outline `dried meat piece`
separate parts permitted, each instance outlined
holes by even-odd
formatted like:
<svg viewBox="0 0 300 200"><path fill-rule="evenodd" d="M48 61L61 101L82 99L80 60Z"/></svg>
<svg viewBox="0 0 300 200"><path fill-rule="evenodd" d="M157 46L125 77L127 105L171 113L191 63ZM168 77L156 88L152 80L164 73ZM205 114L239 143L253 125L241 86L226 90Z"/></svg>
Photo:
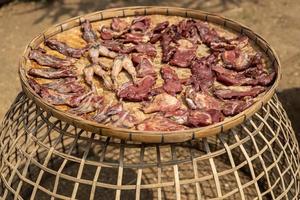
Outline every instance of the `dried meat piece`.
<svg viewBox="0 0 300 200"><path fill-rule="evenodd" d="M132 113L128 111L123 111L111 117L112 123L112 125L117 127L124 128L131 128L140 123L140 120Z"/></svg>
<svg viewBox="0 0 300 200"><path fill-rule="evenodd" d="M180 38L181 37L177 29L179 28L175 25L171 25L170 27L166 28L164 32L162 34L160 42L160 45L162 49L162 61L163 63L170 62L168 61L172 58L176 51L176 47L171 43L177 42Z"/></svg>
<svg viewBox="0 0 300 200"><path fill-rule="evenodd" d="M249 88L247 87L246 89L240 90L222 89L218 89L214 91L214 93L218 98L225 99L230 99L235 98L239 99L245 97L254 97L258 96L258 95L266 90L266 88L261 86L256 86L254 87Z"/></svg>
<svg viewBox="0 0 300 200"><path fill-rule="evenodd" d="M163 112L169 112L174 111L180 108L181 107L181 103L177 98L166 93L162 93L154 97L153 101L144 107L143 110L146 113L151 113L160 111Z"/></svg>
<svg viewBox="0 0 300 200"><path fill-rule="evenodd" d="M126 33L122 35L121 34L119 41L125 43L133 43L137 44L142 43L147 43L150 39L151 38L147 35L142 33Z"/></svg>
<svg viewBox="0 0 300 200"><path fill-rule="evenodd" d="M174 95L181 92L183 88L180 80L175 70L174 71L171 67L165 66L161 68L161 70L162 78L164 79L164 83L163 88L166 92L172 95Z"/></svg>
<svg viewBox="0 0 300 200"><path fill-rule="evenodd" d="M188 119L189 111L185 109L178 109L173 111L168 111L163 115L168 118L169 118L179 124L187 124Z"/></svg>
<svg viewBox="0 0 300 200"><path fill-rule="evenodd" d="M60 93L56 91L52 90L48 88L43 85L39 84L38 82L33 79L29 79L29 83L30 85L38 95L42 97L44 100L53 105L67 105L71 107L77 107L81 102L83 100L91 94L89 93L85 93L85 94L81 92L75 93L70 93L66 94Z"/></svg>
<svg viewBox="0 0 300 200"><path fill-rule="evenodd" d="M67 45L66 43L58 41L59 40L53 39L47 39L45 42L46 45L52 49L57 51L66 56L67 56L75 58L80 58L87 49L88 48L77 49L79 48L73 48Z"/></svg>
<svg viewBox="0 0 300 200"><path fill-rule="evenodd" d="M195 58L196 54L197 47L193 44L190 41L181 39L181 40L178 41L179 47L177 48L175 53L173 57L170 61L170 64L173 65L180 67L188 67L191 65L191 61Z"/></svg>
<svg viewBox="0 0 300 200"><path fill-rule="evenodd" d="M137 54L133 54L135 55L132 55L132 59L133 63L137 64L136 69L137 73L137 77L141 78L146 76L149 75L154 77L158 76L157 75L155 71L152 63L151 60L146 57L142 55Z"/></svg>
<svg viewBox="0 0 300 200"><path fill-rule="evenodd" d="M185 97L188 105L190 109L200 109L211 110L209 109L221 110L223 105L222 102L209 94L204 92L197 92L193 89L191 88L187 88L185 92Z"/></svg>
<svg viewBox="0 0 300 200"><path fill-rule="evenodd" d="M98 38L97 37L96 33L94 32L90 23L89 20L85 20L82 24L81 26L82 34L83 39L88 43L92 43L96 42Z"/></svg>
<svg viewBox="0 0 300 200"><path fill-rule="evenodd" d="M118 91L117 94L118 97L129 101L141 101L148 100L152 88L155 84L155 78L151 76L146 76L140 80L135 84L131 82L126 83L121 86Z"/></svg>
<svg viewBox="0 0 300 200"><path fill-rule="evenodd" d="M200 110L196 109L198 110L191 110L189 113L188 117L187 122L190 126L197 127L201 127L211 125L213 123L211 115L208 112Z"/></svg>
<svg viewBox="0 0 300 200"><path fill-rule="evenodd" d="M258 70L257 68L250 68L253 70L246 72L238 72L224 68L224 67L217 65L212 67L212 70L216 72L216 76L218 81L226 85L230 86L232 85L236 86L241 85L248 85L257 86L255 85L267 86L271 83L272 83L276 75L275 71L269 74L262 70Z"/></svg>
<svg viewBox="0 0 300 200"><path fill-rule="evenodd" d="M202 42L210 47L211 43L216 42L214 43L220 42L225 40L224 38L220 37L216 30L212 28L210 28L207 22L202 22L198 20L197 20L195 24L196 27L198 31L198 33L200 37Z"/></svg>
<svg viewBox="0 0 300 200"><path fill-rule="evenodd" d="M249 100L248 101L240 100L229 100L231 101L226 101L223 108L222 112L223 112L225 116L232 116L236 115L241 112L250 107L253 103L253 101Z"/></svg>
<svg viewBox="0 0 300 200"><path fill-rule="evenodd" d="M118 18L113 18L112 21L111 26L112 30L119 32L122 32L128 30L129 26L129 25L124 19Z"/></svg>
<svg viewBox="0 0 300 200"><path fill-rule="evenodd" d="M86 90L85 89L76 79L77 78L63 78L65 79L61 79L55 80L49 83L42 84L42 86L56 91L60 93L82 93Z"/></svg>
<svg viewBox="0 0 300 200"><path fill-rule="evenodd" d="M101 39L106 40L112 40L114 37L114 32L112 30L105 26L102 26L98 31L100 34Z"/></svg>
<svg viewBox="0 0 300 200"><path fill-rule="evenodd" d="M139 130L146 131L174 131L183 130L187 129L187 127L179 124L165 117L159 115L155 115L154 117L149 118L145 120L141 123L137 125L137 129Z"/></svg>
<svg viewBox="0 0 300 200"><path fill-rule="evenodd" d="M102 41L101 44L102 45L109 49L109 50L119 53L123 52L124 46L123 44L117 41L113 40L104 40L106 41Z"/></svg>
<svg viewBox="0 0 300 200"><path fill-rule="evenodd" d="M135 45L123 50L122 52L127 54L130 53L135 52L142 53L150 57L155 57L156 55L156 50L155 46L149 43L142 43Z"/></svg>
<svg viewBox="0 0 300 200"><path fill-rule="evenodd" d="M39 69L33 68L28 71L28 75L36 77L44 78L49 79L65 78L68 77L77 77L77 76L76 72L70 69L63 69L65 68L59 69Z"/></svg>
<svg viewBox="0 0 300 200"><path fill-rule="evenodd" d="M197 59L194 61L193 62L191 66L191 74L192 72L191 81L193 88L197 91L208 91L211 87L212 86L215 79L214 73L212 72L211 67L212 63L217 59L214 54L202 59Z"/></svg>
<svg viewBox="0 0 300 200"><path fill-rule="evenodd" d="M153 33L160 33L166 29L169 25L169 21L163 21L165 22L158 23L153 30Z"/></svg>
<svg viewBox="0 0 300 200"><path fill-rule="evenodd" d="M82 115L88 113L93 112L97 110L102 108L103 106L104 98L103 96L93 95L95 94L90 94L89 96L82 101L78 107L68 110L68 112L79 115Z"/></svg>
<svg viewBox="0 0 300 200"><path fill-rule="evenodd" d="M35 49L37 50L31 50L29 54L29 59L36 61L39 65L47 66L53 68L59 68L68 67L74 64L75 60L69 58L63 59L47 54L43 50L39 49Z"/></svg>
<svg viewBox="0 0 300 200"><path fill-rule="evenodd" d="M239 49L236 49L232 50L223 52L221 56L226 68L237 70L235 71L241 71L247 69L251 64L251 60L252 60L251 56Z"/></svg>
<svg viewBox="0 0 300 200"><path fill-rule="evenodd" d="M241 49L248 45L249 41L248 43L249 40L247 36L238 36L238 37L233 39L222 41L212 42L210 45L210 47L213 51L222 52L229 50L233 50L237 48L237 49Z"/></svg>
<svg viewBox="0 0 300 200"><path fill-rule="evenodd" d="M139 31L144 32L149 28L151 21L149 17L141 16L139 17L138 17L133 20L131 25L130 30L135 31Z"/></svg>

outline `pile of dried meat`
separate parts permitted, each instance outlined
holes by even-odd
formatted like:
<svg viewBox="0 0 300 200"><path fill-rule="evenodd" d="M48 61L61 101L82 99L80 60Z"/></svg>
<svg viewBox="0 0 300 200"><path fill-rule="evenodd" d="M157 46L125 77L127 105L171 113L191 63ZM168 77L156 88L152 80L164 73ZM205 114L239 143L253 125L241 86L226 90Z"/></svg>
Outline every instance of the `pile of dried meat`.
<svg viewBox="0 0 300 200"><path fill-rule="evenodd" d="M36 65L28 71L28 82L35 92L50 104L66 106L66 111L90 120L118 127L149 131L172 131L207 126L222 121L243 111L254 103L260 94L267 90L275 78L276 74L275 70L267 67L266 60L260 52L255 51L246 36L226 36L226 31L218 30L210 24L198 20L175 17L159 16L160 21L154 20L154 16L140 16L142 17L113 18L109 25L102 25L97 27L86 20L81 26L81 36L86 44L84 48L75 48L68 45L68 41L60 41L54 38L47 39L43 47L39 47L30 51L29 58ZM76 66L82 58L88 60L88 64L80 71ZM107 96L99 90L97 82L101 82L103 89L113 94L113 98ZM121 81L120 73L125 73L127 78L125 83ZM112 61L109 65L103 62L103 58ZM136 109L131 109L130 105L138 105ZM49 50L58 52L50 55ZM64 56L58 57L57 53ZM185 76L181 75L184 70Z"/></svg>

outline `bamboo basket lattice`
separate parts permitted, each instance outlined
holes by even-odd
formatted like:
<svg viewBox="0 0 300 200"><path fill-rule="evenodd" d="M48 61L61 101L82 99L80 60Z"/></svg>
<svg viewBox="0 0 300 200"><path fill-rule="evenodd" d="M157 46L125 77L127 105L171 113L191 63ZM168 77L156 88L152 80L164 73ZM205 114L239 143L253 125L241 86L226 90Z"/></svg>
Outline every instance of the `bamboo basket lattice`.
<svg viewBox="0 0 300 200"><path fill-rule="evenodd" d="M220 16L195 10L189 10L180 8L160 7L132 7L130 8L123 8L106 10L79 17L74 18L63 23L57 25L47 30L42 34L33 39L26 49L20 63L20 67L19 69L23 90L27 96L33 99L40 106L58 118L71 124L75 124L79 127L103 135L116 137L127 140L155 143L168 142L180 142L212 135L225 131L243 122L261 108L273 95L281 75L280 64L277 56L274 51L264 39L246 27L238 23ZM277 71L277 78L272 86L261 99L249 108L239 114L224 121L216 124L201 128L192 128L187 130L163 132L142 131L113 127L86 120L79 117L59 110L54 106L47 103L32 90L28 83L26 76L27 71L26 64L30 50L36 47L46 39L62 32L78 26L86 19L94 22L115 17L120 17L140 15L150 15L152 14L171 15L194 18L207 21L216 24L224 26L224 27L236 32L247 36L264 52L265 52L272 66Z"/></svg>
<svg viewBox="0 0 300 200"><path fill-rule="evenodd" d="M182 143L156 144L150 144L126 141L115 138L103 136L81 129L58 119L47 112L21 93L8 112L2 124L0 139L0 172L1 176L0 189L0 198L5 199L290 199L298 200L300 183L299 177L300 165L300 158L299 147L289 121L276 95L256 113L242 124L231 129L227 132L217 135Z"/></svg>

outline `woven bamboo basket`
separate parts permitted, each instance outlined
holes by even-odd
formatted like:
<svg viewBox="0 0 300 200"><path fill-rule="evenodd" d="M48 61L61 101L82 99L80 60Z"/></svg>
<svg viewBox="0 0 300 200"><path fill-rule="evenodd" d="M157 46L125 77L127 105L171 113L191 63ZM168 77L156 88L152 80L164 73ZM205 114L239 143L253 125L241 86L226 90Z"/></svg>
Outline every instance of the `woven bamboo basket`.
<svg viewBox="0 0 300 200"><path fill-rule="evenodd" d="M89 131L102 135L117 137L126 140L138 141L150 143L170 143L181 142L197 138L200 138L220 133L230 129L240 124L255 113L267 103L273 95L281 77L280 64L278 57L274 51L266 41L260 36L242 24L215 14L212 14L196 10L170 7L131 7L105 10L73 18L69 20L54 26L48 29L44 32L33 39L27 47L20 62L19 73L20 74L22 87L27 96L34 100L38 105L54 116L60 119L83 129ZM262 98L249 108L235 116L227 119L222 122L201 128L193 128L182 131L158 132L131 130L130 129L118 128L101 124L83 119L77 116L60 111L55 107L47 103L38 96L31 88L27 82L25 64L28 58L28 54L30 50L38 46L46 39L64 31L80 26L83 21L87 19L94 22L117 17L148 15L152 14L156 14L185 17L203 20L215 24L220 25L237 33L248 36L256 45L260 50L266 54L272 66L277 71L277 76L275 81L271 88L266 92Z"/></svg>
<svg viewBox="0 0 300 200"><path fill-rule="evenodd" d="M257 200L274 199L299 200L300 190L300 149L290 123L284 110L275 94L260 110L243 123L231 129L225 133L181 143L161 144L148 144L130 141L126 141L89 132L67 123L54 117L37 105L22 92L12 104L0 126L0 199L32 199L42 200L67 199L103 199L107 200L134 199L160 199L178 199L245 200L252 199Z"/></svg>

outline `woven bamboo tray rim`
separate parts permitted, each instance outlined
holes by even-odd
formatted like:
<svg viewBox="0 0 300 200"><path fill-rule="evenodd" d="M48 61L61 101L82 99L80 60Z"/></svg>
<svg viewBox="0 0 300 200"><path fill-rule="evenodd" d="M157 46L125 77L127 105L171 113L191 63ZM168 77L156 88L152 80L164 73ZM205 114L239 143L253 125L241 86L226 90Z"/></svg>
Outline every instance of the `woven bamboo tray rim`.
<svg viewBox="0 0 300 200"><path fill-rule="evenodd" d="M197 138L211 136L230 129L242 123L265 105L273 95L277 87L282 75L280 62L278 56L270 45L259 35L255 33L249 28L239 23L219 15L205 12L197 10L174 7L146 6L139 6L135 7L129 7L109 9L75 17L51 27L33 39L26 48L20 61L19 66L19 73L22 87L27 96L35 101L35 103L47 112L60 119L75 126L79 127L87 131L91 131L102 135L106 135L116 137L127 140L137 141L149 143L168 143L181 142ZM123 17L145 15L152 15L155 14L186 17L198 19L221 25L237 33L243 34L249 37L268 57L272 66L277 72L276 80L266 93L255 103L250 107L237 115L224 120L224 121L209 126L198 128L191 128L186 130L157 132L158 131L144 131L134 130L106 125L83 119L81 117L67 113L57 109L56 107L44 101L41 97L37 95L29 85L27 79L26 61L28 60L28 54L30 50L36 47L46 39L69 29L80 26L86 18L92 22L99 21L116 17Z"/></svg>

